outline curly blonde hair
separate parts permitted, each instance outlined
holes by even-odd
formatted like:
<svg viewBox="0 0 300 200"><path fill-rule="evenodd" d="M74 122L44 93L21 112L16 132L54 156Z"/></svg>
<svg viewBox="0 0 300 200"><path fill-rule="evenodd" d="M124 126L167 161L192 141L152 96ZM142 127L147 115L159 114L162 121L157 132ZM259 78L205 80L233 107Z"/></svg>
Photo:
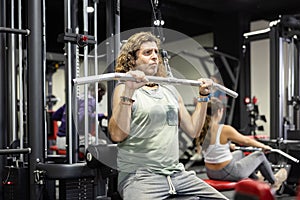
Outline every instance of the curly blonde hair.
<svg viewBox="0 0 300 200"><path fill-rule="evenodd" d="M160 47L160 40L150 32L140 32L131 36L127 41L122 47L119 55L117 59L117 63L115 68L115 72L124 73L128 72L130 70L134 70L136 66L135 64L137 59L137 55L136 54L142 44L146 42L155 42L157 45L159 49ZM156 76L166 77L167 75L163 62L160 54L158 55L159 63L158 70Z"/></svg>

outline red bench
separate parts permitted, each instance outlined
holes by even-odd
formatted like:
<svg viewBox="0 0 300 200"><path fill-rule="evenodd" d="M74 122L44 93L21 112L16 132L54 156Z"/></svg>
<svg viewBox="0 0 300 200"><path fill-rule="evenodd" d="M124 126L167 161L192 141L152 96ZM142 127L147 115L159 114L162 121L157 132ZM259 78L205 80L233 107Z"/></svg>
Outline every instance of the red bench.
<svg viewBox="0 0 300 200"><path fill-rule="evenodd" d="M238 182L229 181L217 180L208 179L204 179L204 181L219 191L233 190Z"/></svg>
<svg viewBox="0 0 300 200"><path fill-rule="evenodd" d="M204 180L204 181L219 191L234 190L235 190L234 200L245 200L243 199L252 200L275 200L275 197L270 187L267 183L259 181L256 181L252 179L248 178L235 182L219 180L205 179Z"/></svg>
<svg viewBox="0 0 300 200"><path fill-rule="evenodd" d="M243 179L236 184L235 189L235 193L234 200L242 200L246 199L251 200L274 200L276 199L273 192L272 192L271 188L267 183L259 181L256 181L252 179Z"/></svg>

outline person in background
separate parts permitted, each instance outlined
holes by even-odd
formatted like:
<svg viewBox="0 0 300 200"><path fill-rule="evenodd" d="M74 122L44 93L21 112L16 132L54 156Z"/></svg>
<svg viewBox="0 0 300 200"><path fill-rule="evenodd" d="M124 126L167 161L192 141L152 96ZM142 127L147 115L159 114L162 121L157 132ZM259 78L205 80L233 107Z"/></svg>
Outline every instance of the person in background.
<svg viewBox="0 0 300 200"><path fill-rule="evenodd" d="M95 91L95 84L90 84L88 90L89 91L88 96L88 127L88 144L94 144L95 142L95 130L96 124L95 126L96 112L96 107L97 105L95 97L96 96ZM86 137L85 130L84 122L85 110L85 103L84 98L80 98L78 102L78 124L79 142L79 146L83 146L85 142L85 135ZM106 92L106 87L102 82L98 82L98 102L99 104L102 100L102 99ZM102 119L107 119L107 113L98 113L98 117L97 117L100 124L101 126ZM102 137L100 142L105 142L107 138L105 134L103 133L101 129L99 129L99 133L98 137Z"/></svg>
<svg viewBox="0 0 300 200"><path fill-rule="evenodd" d="M223 114L224 105L220 99L212 97L208 105L206 119L199 138L197 138L197 144L202 145L202 149L207 175L210 179L234 181L238 181L242 179L250 177L251 178L258 179L256 172L257 171L271 184L272 188L276 191L280 188L281 184L287 179L287 169L282 168L274 175L271 165L263 152L271 149L271 147L244 135L241 134L230 125L220 124ZM261 148L263 151L257 151L245 156L243 152L240 150L233 151L235 146L231 145L231 141L240 145Z"/></svg>
<svg viewBox="0 0 300 200"><path fill-rule="evenodd" d="M52 119L61 122L58 130L56 142L58 149L66 149L66 106L65 104L62 106L56 111L52 114ZM91 135L95 135L95 122L96 112L95 114L97 103L96 105L95 92L95 85L91 84L88 89L89 90L88 103L89 125L89 132ZM79 135L84 135L83 122L84 124L84 100L83 98L78 100L78 116L79 126L78 124ZM99 104L102 100L102 99L106 92L106 87L103 83L99 82L98 85L98 102ZM98 113L98 121L100 121L107 118L107 114L105 113Z"/></svg>
<svg viewBox="0 0 300 200"><path fill-rule="evenodd" d="M52 114L52 119L56 121L60 121L60 125L58 129L56 140L56 144L58 149L65 149L66 141L66 105L64 104Z"/></svg>
<svg viewBox="0 0 300 200"><path fill-rule="evenodd" d="M131 36L123 46L117 59L116 72L121 73L126 73L134 77L137 81L130 81L120 82L115 88L113 96L113 100L112 115L109 121L109 132L112 140L117 143L118 149L117 163L119 174L118 178L119 192L124 200L142 199L161 200L176 195L180 196L191 195L207 199L227 199L226 197L199 178L193 171L186 171L182 163L179 162L179 152L178 129L180 127L188 134L192 137L196 137L200 131L204 122L206 111L208 97L212 84L212 80L202 78L198 80L202 84L199 88L199 100L191 117L184 104L183 100L176 88L170 85L164 85L157 83L149 82L146 76L155 76L166 77L166 71L159 53L159 47L160 43L159 39L149 32L140 32Z"/></svg>

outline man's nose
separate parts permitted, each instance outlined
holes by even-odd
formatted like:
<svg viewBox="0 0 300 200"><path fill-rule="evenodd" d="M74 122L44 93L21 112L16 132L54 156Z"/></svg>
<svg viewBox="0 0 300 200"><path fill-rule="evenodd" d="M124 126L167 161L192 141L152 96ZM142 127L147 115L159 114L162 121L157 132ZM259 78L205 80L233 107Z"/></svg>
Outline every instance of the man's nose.
<svg viewBox="0 0 300 200"><path fill-rule="evenodd" d="M151 58L154 59L152 58L157 59L158 57L158 53L157 52L153 50L152 53Z"/></svg>

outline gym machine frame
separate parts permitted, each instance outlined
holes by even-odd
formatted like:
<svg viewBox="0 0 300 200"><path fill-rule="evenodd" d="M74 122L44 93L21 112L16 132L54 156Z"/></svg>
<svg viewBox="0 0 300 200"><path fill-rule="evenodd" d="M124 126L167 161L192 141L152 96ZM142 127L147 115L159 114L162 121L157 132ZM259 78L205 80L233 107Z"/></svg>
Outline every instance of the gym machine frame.
<svg viewBox="0 0 300 200"><path fill-rule="evenodd" d="M252 41L263 39L270 39L270 84L272 88L270 91L270 140L260 140L269 145L276 146L277 149L284 149L288 155L294 155L296 159L299 159L300 121L299 111L292 113L291 110L291 103L298 104L299 106L299 98L298 100L300 93L300 79L299 54L300 50L299 33L300 28L299 23L299 15L297 16L281 16L279 20L276 20L270 23L269 28L264 29L247 33L244 34L245 44L246 45ZM294 192L293 185L298 184L299 182L299 163L292 162L291 172L287 180L290 185L288 185L290 190ZM285 118L284 114L286 114L290 117L291 123L294 123L296 137L292 138L287 134L291 127L287 127L285 123ZM291 72L286 84L284 74L286 69L290 70ZM285 55L284 52L286 45L288 48L289 54ZM285 58L289 60L289 64L285 69ZM278 156L273 158L278 162ZM285 86L289 87L287 92Z"/></svg>
<svg viewBox="0 0 300 200"><path fill-rule="evenodd" d="M29 168L23 163L27 163L28 159L31 155L33 149L24 147L25 141L24 139L26 132L24 116L24 108L26 97L24 89L27 85L24 88L23 80L25 79L24 72L27 64L25 61L27 52L26 46L29 40L31 31L28 29L22 29L22 0L12 1L9 4L5 4L5 2L1 1L0 43L1 49L0 55L1 65L1 92L1 121L3 122L1 128L0 149L0 156L0 164L3 168L0 173L0 177L4 178L3 170L7 168L11 168L25 172ZM0 199L6 195L10 195L8 191L11 189L14 190L18 187L21 188L20 183L10 187L10 185L3 183L3 187L0 188ZM20 191L16 196L21 195L25 199L28 195L28 190L24 191ZM20 180L27 182L27 178L19 176ZM7 176L7 180L14 177L13 173ZM30 154L30 155L24 158L24 154ZM6 27L8 22L10 23L10 27ZM25 45L23 52L23 40ZM18 148L14 145L18 143ZM7 144L11 141L10 145Z"/></svg>
<svg viewBox="0 0 300 200"><path fill-rule="evenodd" d="M282 85L284 80L282 74L283 69L284 71L283 46L284 42L287 40L299 40L299 32L300 27L296 24L293 24L294 18L293 16L282 16L281 19L274 21L270 23L270 27L262 30L250 32L243 35L245 40L245 45L247 45L252 41L263 39L270 39L270 85L274 87L270 91L270 98L272 102L270 105L270 138L273 139L282 138L287 139L286 134L284 128L284 121L285 89ZM290 89L292 94L299 97L300 93L299 84L299 76L300 78L299 69L299 56L293 52L294 72L293 80L289 80L294 84L294 88ZM299 55L300 49L300 45L299 41L295 43L296 50ZM299 120L298 118L298 125L296 124L296 129L300 130ZM287 98L292 98L288 93ZM295 39L294 36L298 36L298 39ZM293 123L297 122L296 118ZM291 21L288 19L291 18ZM287 101L291 101L290 99Z"/></svg>
<svg viewBox="0 0 300 200"><path fill-rule="evenodd" d="M94 0L94 37L88 35L88 21L87 10L88 2L87 0L83 0L83 35L72 32L76 30L76 19L73 19L71 13L72 0L65 0L64 2L65 12L64 10L66 32L59 37L65 43L66 59L65 75L66 89L66 113L67 118L66 123L66 143L67 145L66 164L54 163L39 163L38 170L42 172L47 172L44 176L48 179L58 179L63 181L63 187L65 187L65 194L68 195L67 185L73 180L78 181L79 178L81 182L85 177L90 178L92 177L98 183L92 182L87 183L98 187L94 188L93 193L94 196L103 195L107 195L106 187L100 189L101 184L103 181L97 170L89 168L85 162L78 162L78 153L77 140L75 126L74 126L77 122L77 116L72 114L77 113L77 90L76 86L72 83L72 79L80 74L76 74L72 66L78 66L78 47L83 47L84 55L83 54L84 76L88 76L88 44L93 45L94 43L95 74L98 74L97 36L97 7L98 1ZM111 37L111 36L119 33L119 17L120 11L116 9L121 7L118 5L119 1L112 1L106 1L107 25L107 37ZM88 145L88 88L86 84L84 87L84 95L85 115L84 119L85 139L85 151ZM111 41L108 46L107 53L107 59L112 58L106 62L111 64L115 57L112 53L119 54L111 49L120 49L116 45L120 45L120 41ZM113 85L108 87L108 92L112 91ZM97 91L99 85L95 83L95 90ZM96 139L98 132L98 126L96 126ZM96 95L96 103L98 100L98 96ZM75 194L75 190L70 193ZM90 195L90 191L85 195ZM65 174L61 174L62 170ZM96 112L100 112L97 109Z"/></svg>

